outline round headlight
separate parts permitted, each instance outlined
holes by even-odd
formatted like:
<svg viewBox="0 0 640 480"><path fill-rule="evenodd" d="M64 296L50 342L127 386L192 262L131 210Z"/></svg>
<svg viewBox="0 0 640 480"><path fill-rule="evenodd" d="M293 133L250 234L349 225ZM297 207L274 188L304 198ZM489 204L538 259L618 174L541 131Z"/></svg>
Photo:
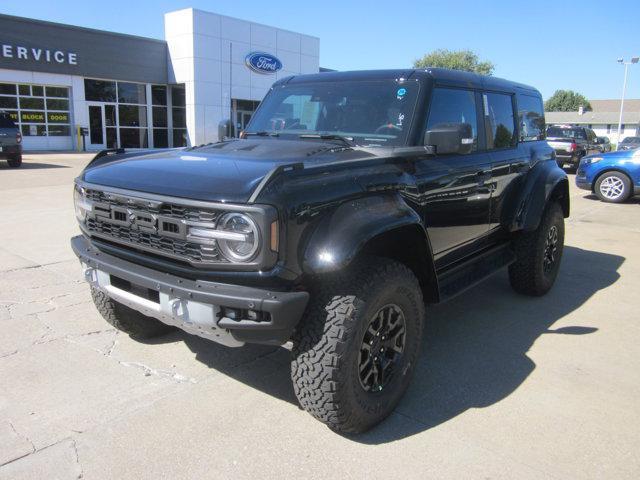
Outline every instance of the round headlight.
<svg viewBox="0 0 640 480"><path fill-rule="evenodd" d="M247 215L240 213L227 213L219 220L216 230L220 230L244 235L244 240L219 239L218 243L223 254L227 259L237 262L245 262L251 260L259 248L259 231L255 222Z"/></svg>

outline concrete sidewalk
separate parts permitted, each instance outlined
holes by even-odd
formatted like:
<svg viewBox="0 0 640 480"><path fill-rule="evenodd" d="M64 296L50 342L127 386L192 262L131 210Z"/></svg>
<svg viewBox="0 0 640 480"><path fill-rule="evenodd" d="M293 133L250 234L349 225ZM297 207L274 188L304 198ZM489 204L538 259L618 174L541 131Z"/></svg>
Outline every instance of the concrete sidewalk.
<svg viewBox="0 0 640 480"><path fill-rule="evenodd" d="M0 479L39 478L359 478L638 478L640 474L640 329L638 325L640 274L640 205L637 200L621 205L603 204L582 191L572 190L572 215L567 224L567 246L558 282L549 296L531 299L512 293L505 274L497 275L459 300L428 309L427 333L414 382L396 412L380 426L363 436L338 436L298 408L290 385L287 349L255 346L232 350L179 332L143 344L113 330L96 312L68 241L77 230L72 205L72 181L92 154L25 155L24 168L13 170L0 165L0 394Z"/></svg>

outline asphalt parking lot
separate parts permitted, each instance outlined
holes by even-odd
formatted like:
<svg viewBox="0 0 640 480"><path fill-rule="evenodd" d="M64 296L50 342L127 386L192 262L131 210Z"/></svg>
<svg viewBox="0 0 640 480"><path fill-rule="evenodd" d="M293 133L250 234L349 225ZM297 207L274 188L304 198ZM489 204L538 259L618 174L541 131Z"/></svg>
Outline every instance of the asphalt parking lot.
<svg viewBox="0 0 640 480"><path fill-rule="evenodd" d="M640 474L640 328L638 321L640 282L640 203L637 199L622 205L605 204L572 186L572 215L567 224L567 245L558 282L550 295L535 300L512 293L505 275L500 273L459 300L429 309L426 339L414 382L396 412L378 428L357 438L336 435L298 408L290 385L287 349L257 346L231 350L179 332L145 343L137 342L109 327L95 311L78 263L70 249L69 238L77 232L72 203L71 182L91 156L76 154L26 155L23 168L11 171L0 161L0 475L0 479L35 478L311 478L638 478Z"/></svg>

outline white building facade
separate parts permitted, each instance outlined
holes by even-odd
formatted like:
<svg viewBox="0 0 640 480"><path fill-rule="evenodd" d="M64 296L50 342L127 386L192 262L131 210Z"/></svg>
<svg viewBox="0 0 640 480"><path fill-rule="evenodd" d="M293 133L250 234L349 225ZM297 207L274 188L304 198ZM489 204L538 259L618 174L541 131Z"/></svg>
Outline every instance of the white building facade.
<svg viewBox="0 0 640 480"><path fill-rule="evenodd" d="M218 123L232 117L238 132L247 124L254 110L276 80L286 76L319 72L319 38L194 9L186 9L165 14L165 41L3 15L0 15L0 109L8 112L22 132L24 150L58 150L120 148L158 148L196 145L218 140Z"/></svg>
<svg viewBox="0 0 640 480"><path fill-rule="evenodd" d="M626 99L623 108L623 115L620 119L620 100L610 99L612 100L590 100L591 109L587 110L568 112L545 112L545 117L547 124L567 124L587 127L593 129L597 136L609 138L612 143L617 143L630 136L640 136L640 99ZM618 126L621 119L621 131L618 133Z"/></svg>
<svg viewBox="0 0 640 480"><path fill-rule="evenodd" d="M233 115L235 124L241 129L246 125L258 102L262 100L274 81L287 76L308 73L317 73L319 69L319 38L195 9L187 9L165 14L165 37L168 45L169 82L184 84L186 92L186 123L192 145L217 141L217 126L220 121ZM247 63L247 57L255 52L263 52L279 60L282 67L275 71L254 71Z"/></svg>

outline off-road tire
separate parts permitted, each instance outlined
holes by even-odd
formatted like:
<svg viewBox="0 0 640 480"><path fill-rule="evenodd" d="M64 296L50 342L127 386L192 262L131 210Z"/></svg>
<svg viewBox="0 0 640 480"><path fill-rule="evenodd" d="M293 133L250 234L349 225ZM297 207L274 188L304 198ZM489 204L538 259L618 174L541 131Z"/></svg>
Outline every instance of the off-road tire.
<svg viewBox="0 0 640 480"><path fill-rule="evenodd" d="M628 176L621 172L617 171L608 171L601 174L597 179L594 186L594 191L600 200L611 203L621 203L627 200L632 194L632 183ZM601 190L603 182L609 181L612 179L622 185L622 191L618 197L607 197Z"/></svg>
<svg viewBox="0 0 640 480"><path fill-rule="evenodd" d="M564 216L561 206L556 202L550 202L547 206L537 229L530 232L520 232L514 240L514 248L517 260L509 266L509 276L510 284L516 292L531 296L542 296L550 290L556 279L561 261L564 243ZM555 226L557 234L557 248L554 261L551 268L545 271L545 252L548 235Z"/></svg>
<svg viewBox="0 0 640 480"><path fill-rule="evenodd" d="M17 168L21 166L22 164L22 156L23 155L19 154L14 156L7 159L7 162L10 168Z"/></svg>
<svg viewBox="0 0 640 480"><path fill-rule="evenodd" d="M291 374L295 393L301 406L313 416L334 430L345 433L361 433L379 423L391 413L407 389L417 361L421 344L424 318L424 304L419 283L411 271L400 263L383 258L369 257L353 265L349 271L321 278L312 292L312 300L301 323L294 333L292 355ZM391 304L399 306L404 316L406 331L404 350L389 380L382 390L376 392L366 391L360 380L358 362L360 358L363 339L372 319L379 310Z"/></svg>
<svg viewBox="0 0 640 480"><path fill-rule="evenodd" d="M126 333L133 337L143 339L156 337L170 332L174 328L153 318L149 317L114 300L96 288L91 287L91 295L94 303L98 311L108 323L117 329Z"/></svg>

